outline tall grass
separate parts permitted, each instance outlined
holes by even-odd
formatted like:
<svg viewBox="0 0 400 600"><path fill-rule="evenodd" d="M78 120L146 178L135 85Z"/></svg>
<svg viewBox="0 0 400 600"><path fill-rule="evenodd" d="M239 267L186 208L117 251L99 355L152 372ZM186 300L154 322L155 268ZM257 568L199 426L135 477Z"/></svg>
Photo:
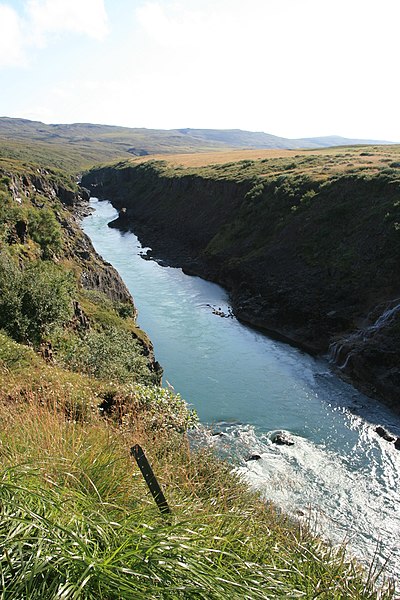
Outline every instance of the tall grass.
<svg viewBox="0 0 400 600"><path fill-rule="evenodd" d="M263 502L230 473L230 468L206 452L192 453L182 435L171 430L155 435L137 420L135 427L127 428L100 417L85 423L68 420L58 408L27 401L2 406L0 426L0 582L2 599L38 599L205 598L216 599L229 597L249 599L268 598L392 598L391 590L375 592L373 579L366 581L359 567L345 556L344 550L334 550ZM129 455L129 446L138 441L145 447L173 511L172 516L165 518L158 512L136 467Z"/></svg>

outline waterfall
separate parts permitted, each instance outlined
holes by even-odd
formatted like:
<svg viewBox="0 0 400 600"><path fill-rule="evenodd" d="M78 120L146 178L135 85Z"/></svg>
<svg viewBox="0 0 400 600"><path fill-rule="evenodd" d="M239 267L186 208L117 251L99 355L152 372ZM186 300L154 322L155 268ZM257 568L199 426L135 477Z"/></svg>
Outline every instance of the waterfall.
<svg viewBox="0 0 400 600"><path fill-rule="evenodd" d="M400 310L400 299L396 299L395 302L399 302L395 306L386 310L376 321L373 325L371 325L369 329L375 331L378 329L391 322L395 316Z"/></svg>
<svg viewBox="0 0 400 600"><path fill-rule="evenodd" d="M400 310L400 297L390 303L389 307L387 306L381 315L371 324L350 334L331 344L329 348L329 361L337 366L341 370L346 369L349 361L356 351L358 345L366 341L372 337L383 328L391 324Z"/></svg>

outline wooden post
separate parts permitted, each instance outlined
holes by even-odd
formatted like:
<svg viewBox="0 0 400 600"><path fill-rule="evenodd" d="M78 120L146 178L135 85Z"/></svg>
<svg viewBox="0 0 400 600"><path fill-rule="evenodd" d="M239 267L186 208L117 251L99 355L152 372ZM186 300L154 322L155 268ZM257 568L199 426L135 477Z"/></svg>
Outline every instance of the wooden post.
<svg viewBox="0 0 400 600"><path fill-rule="evenodd" d="M135 459L147 484L150 491L161 513L165 514L168 513L172 513L152 469L140 445L137 444L131 448L131 454Z"/></svg>

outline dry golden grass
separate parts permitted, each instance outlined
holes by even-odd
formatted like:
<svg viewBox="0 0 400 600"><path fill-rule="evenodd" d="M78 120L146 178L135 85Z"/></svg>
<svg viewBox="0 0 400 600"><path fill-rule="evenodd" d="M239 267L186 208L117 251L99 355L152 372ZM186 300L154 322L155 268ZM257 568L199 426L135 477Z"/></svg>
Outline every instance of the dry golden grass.
<svg viewBox="0 0 400 600"><path fill-rule="evenodd" d="M201 152L186 154L176 154L168 155L164 154L152 155L137 158L132 160L133 163L139 163L157 160L162 160L176 166L195 167L207 166L213 164L222 164L244 160L258 160L272 158L290 158L297 154L303 154L307 151L270 149L248 150L237 149L239 150L225 150L221 151L217 150L212 152Z"/></svg>
<svg viewBox="0 0 400 600"><path fill-rule="evenodd" d="M242 149L220 150L208 152L200 152L181 154L155 154L131 159L132 164L137 164L157 160L163 161L172 166L190 168L238 162L245 160L253 160L251 161L285 158L290 160L303 156L319 156L333 159L334 154L336 158L341 155L347 159L340 165L327 162L324 167L336 172L345 170L349 165L353 168L361 166L379 167L389 158L393 160L398 159L399 153L399 146L364 147L360 146L347 147L346 146L306 150L295 149L291 150L281 149L260 149L248 150Z"/></svg>

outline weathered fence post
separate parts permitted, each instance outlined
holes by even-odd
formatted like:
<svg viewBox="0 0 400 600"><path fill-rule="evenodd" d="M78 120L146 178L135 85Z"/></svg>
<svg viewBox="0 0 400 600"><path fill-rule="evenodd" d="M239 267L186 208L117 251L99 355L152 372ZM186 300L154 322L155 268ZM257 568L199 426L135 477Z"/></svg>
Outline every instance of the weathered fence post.
<svg viewBox="0 0 400 600"><path fill-rule="evenodd" d="M150 491L161 513L165 514L167 513L171 513L171 511L163 493L158 482L141 446L136 443L131 449L131 454L135 459L147 484Z"/></svg>

